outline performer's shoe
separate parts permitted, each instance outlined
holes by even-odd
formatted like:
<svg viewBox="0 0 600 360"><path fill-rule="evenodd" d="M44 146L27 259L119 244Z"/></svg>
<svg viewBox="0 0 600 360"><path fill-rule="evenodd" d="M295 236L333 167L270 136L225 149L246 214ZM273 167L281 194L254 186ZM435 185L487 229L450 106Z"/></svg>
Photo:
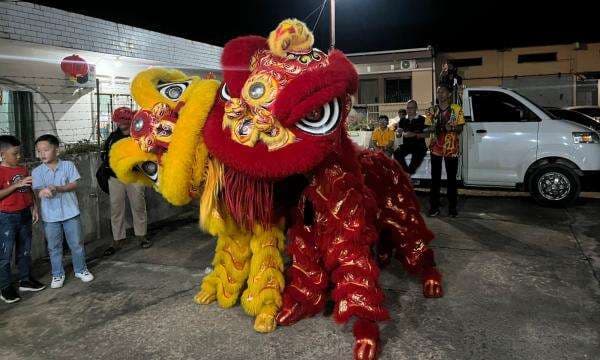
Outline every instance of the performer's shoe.
<svg viewBox="0 0 600 360"><path fill-rule="evenodd" d="M265 313L260 313L262 314L258 314L255 320L254 327L255 331L262 333L266 333L273 332L277 326L276 321L273 315Z"/></svg>
<svg viewBox="0 0 600 360"><path fill-rule="evenodd" d="M355 337L354 358L356 360L369 360L376 359L379 349L379 330L377 324L368 320L363 319L359 319L354 323L353 332Z"/></svg>
<svg viewBox="0 0 600 360"><path fill-rule="evenodd" d="M194 302L201 305L206 305L211 303L215 301L216 299L216 292L212 292L201 290L196 294L194 298Z"/></svg>
<svg viewBox="0 0 600 360"><path fill-rule="evenodd" d="M440 213L440 212L439 208L431 208L428 212L428 217L437 217Z"/></svg>
<svg viewBox="0 0 600 360"><path fill-rule="evenodd" d="M286 304L285 300L284 303L276 318L277 324L284 326L291 325L297 322L303 318L306 317L306 313L302 304L298 302L290 303Z"/></svg>
<svg viewBox="0 0 600 360"><path fill-rule="evenodd" d="M377 253L377 261L380 268L383 268L387 266L391 263L392 254L392 250L390 249L388 250Z"/></svg>
<svg viewBox="0 0 600 360"><path fill-rule="evenodd" d="M443 297L443 289L441 281L441 275L435 267L430 267L432 268L425 269L422 277L423 289L423 293L424 297L429 298L438 298Z"/></svg>
<svg viewBox="0 0 600 360"><path fill-rule="evenodd" d="M448 214L448 216L452 218L456 218L458 215L457 209L455 208L450 208Z"/></svg>

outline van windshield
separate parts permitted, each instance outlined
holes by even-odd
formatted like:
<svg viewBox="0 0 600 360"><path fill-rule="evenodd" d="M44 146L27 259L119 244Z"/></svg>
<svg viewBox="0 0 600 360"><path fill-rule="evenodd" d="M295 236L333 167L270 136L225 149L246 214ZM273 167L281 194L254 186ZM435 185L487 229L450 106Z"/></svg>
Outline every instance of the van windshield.
<svg viewBox="0 0 600 360"><path fill-rule="evenodd" d="M588 116L574 111L562 109L554 108L545 109L554 114L557 118L571 121L585 126L593 129L600 132L600 122L599 122Z"/></svg>
<svg viewBox="0 0 600 360"><path fill-rule="evenodd" d="M550 118L556 120L560 118L550 112L546 109L535 102L526 96L516 90L512 89L511 90L527 100L534 105L541 111L545 114Z"/></svg>

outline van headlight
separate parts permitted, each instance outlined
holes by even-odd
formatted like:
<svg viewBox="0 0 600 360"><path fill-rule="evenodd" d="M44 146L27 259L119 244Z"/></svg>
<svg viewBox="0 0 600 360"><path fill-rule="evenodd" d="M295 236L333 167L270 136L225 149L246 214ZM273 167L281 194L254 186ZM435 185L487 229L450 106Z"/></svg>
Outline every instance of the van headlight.
<svg viewBox="0 0 600 360"><path fill-rule="evenodd" d="M574 142L574 143L578 144L593 143L598 143L600 142L600 138L597 132L573 132L572 134Z"/></svg>

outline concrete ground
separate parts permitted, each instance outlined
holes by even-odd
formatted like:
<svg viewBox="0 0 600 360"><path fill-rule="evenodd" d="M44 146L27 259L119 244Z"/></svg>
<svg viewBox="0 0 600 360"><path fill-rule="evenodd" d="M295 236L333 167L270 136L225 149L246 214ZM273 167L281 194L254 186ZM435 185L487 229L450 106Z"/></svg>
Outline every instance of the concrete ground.
<svg viewBox="0 0 600 360"><path fill-rule="evenodd" d="M383 347L381 359L600 359L600 200L587 199L566 210L541 208L527 198L469 197L461 200L460 217L455 219L444 217L426 220L438 237L433 243L440 268L444 274L445 297L441 299L423 299L419 282L406 276L397 264L382 272L381 281L393 319L382 324ZM282 327L270 334L257 334L252 329L253 321L238 307L224 311L215 305L199 306L191 301L213 255L214 241L196 229L193 219L183 218L162 226L154 232L155 246L145 251L131 245L114 256L90 261L90 268L98 279L87 285L69 275L64 288L56 290L48 289L36 294L25 294L20 304L0 304L0 359L350 359L353 340L350 325L338 326L328 317L320 315L289 327ZM50 264L42 264L38 270L47 271Z"/></svg>

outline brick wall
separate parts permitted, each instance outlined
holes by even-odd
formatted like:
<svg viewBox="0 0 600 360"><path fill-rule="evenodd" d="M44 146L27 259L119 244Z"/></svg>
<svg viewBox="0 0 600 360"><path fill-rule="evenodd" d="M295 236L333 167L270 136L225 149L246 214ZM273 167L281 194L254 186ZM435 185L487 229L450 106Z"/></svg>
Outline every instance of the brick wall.
<svg viewBox="0 0 600 360"><path fill-rule="evenodd" d="M134 74L146 68L149 64L168 67L183 68L187 74L198 74L204 71L219 71L219 59L223 48L176 37L25 2L0 2L0 88L33 92L34 103L34 137L47 133L54 133L66 143L76 143L80 140L96 140L96 98L94 89L81 89L67 82L58 64L63 57L75 53L81 54L87 61L96 65L96 73L101 82L101 93L129 94L129 82ZM99 63L113 63L117 56L127 58L119 69L111 69L112 74L103 73ZM0 120L0 133L10 133L11 129ZM24 49L32 49L25 55L16 53ZM115 78L121 79L118 84Z"/></svg>
<svg viewBox="0 0 600 360"><path fill-rule="evenodd" d="M221 51L220 47L133 27L108 21L25 2L0 2L0 38L74 49L159 61L176 66L218 70Z"/></svg>

